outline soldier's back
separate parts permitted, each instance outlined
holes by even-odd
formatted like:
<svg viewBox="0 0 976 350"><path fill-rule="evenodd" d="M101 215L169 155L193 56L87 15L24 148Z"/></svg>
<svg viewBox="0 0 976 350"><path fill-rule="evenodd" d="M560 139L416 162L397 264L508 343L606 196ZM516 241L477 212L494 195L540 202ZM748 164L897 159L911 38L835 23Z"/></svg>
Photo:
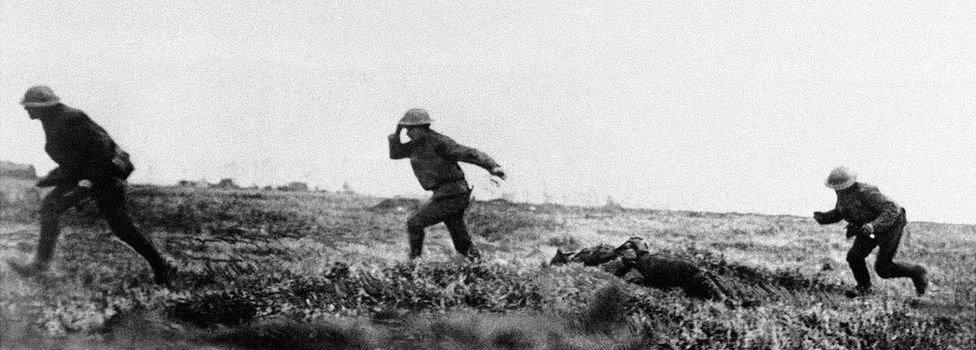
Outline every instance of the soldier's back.
<svg viewBox="0 0 976 350"><path fill-rule="evenodd" d="M655 288L682 288L687 295L700 298L720 298L723 293L713 280L709 277L709 273L690 260L675 255L664 253L655 253L642 255L634 263L634 267L643 277L642 285Z"/></svg>

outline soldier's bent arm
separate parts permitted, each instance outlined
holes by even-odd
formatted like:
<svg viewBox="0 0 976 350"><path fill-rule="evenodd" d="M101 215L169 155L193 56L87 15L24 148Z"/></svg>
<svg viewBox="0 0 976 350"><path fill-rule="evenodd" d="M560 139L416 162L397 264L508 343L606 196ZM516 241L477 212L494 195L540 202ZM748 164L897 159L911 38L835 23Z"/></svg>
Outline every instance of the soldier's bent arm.
<svg viewBox="0 0 976 350"><path fill-rule="evenodd" d="M874 220L869 223L876 231L883 231L892 226L897 220L901 211L898 205L884 196L880 191L874 190L870 190L865 193L864 197L867 205L878 212L879 214Z"/></svg>
<svg viewBox="0 0 976 350"><path fill-rule="evenodd" d="M490 171L500 165L489 156L476 149L459 144L449 138L445 137L441 141L438 148L441 154L447 158L455 161L459 161L476 165Z"/></svg>
<svg viewBox="0 0 976 350"><path fill-rule="evenodd" d="M819 223L824 225L836 223L844 219L839 210L835 208L829 211L823 213L823 220Z"/></svg>
<svg viewBox="0 0 976 350"><path fill-rule="evenodd" d="M401 159L409 157L409 143L405 144L401 143L398 134L392 134L388 136L389 145L389 149L390 159Z"/></svg>

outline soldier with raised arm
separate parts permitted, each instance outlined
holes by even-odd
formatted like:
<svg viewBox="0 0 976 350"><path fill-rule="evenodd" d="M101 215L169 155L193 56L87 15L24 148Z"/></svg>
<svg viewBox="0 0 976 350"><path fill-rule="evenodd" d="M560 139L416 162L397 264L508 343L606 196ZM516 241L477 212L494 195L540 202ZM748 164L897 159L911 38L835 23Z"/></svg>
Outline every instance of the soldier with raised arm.
<svg viewBox="0 0 976 350"><path fill-rule="evenodd" d="M414 259L422 255L425 228L441 222L445 223L450 233L456 250L472 261L478 261L481 257L479 251L474 247L464 221L464 214L470 203L470 189L458 162L464 162L476 165L488 170L490 174L504 179L506 175L503 169L490 157L481 151L458 144L450 138L435 131L430 128L431 120L427 111L419 108L408 110L399 122L394 134L388 135L390 159L400 159L409 158L414 173L423 189L434 192L431 199L421 206L407 221L410 249L409 258ZM405 128L410 141L406 143L400 143L400 133Z"/></svg>
<svg viewBox="0 0 976 350"><path fill-rule="evenodd" d="M127 154L112 139L104 129L97 124L82 111L64 105L48 86L34 86L27 90L21 103L31 119L40 120L46 136L45 150L58 166L47 175L38 181L37 187L55 187L42 201L40 211L40 236L34 260L30 264L8 261L12 269L23 276L32 276L47 270L53 257L60 230L59 219L62 213L75 205L84 198L90 197L94 199L101 214L105 218L114 234L130 246L148 262L153 270L156 283L169 284L177 269L163 258L150 239L142 234L132 221L127 211L125 198L126 188L125 180L134 169Z"/></svg>
<svg viewBox="0 0 976 350"><path fill-rule="evenodd" d="M847 255L847 259L857 284L856 289L845 294L851 298L871 293L871 279L864 259L868 256L875 247L880 247L875 263L875 270L879 277L886 279L892 278L907 277L912 279L917 295L923 296L928 285L927 269L921 265L893 261L905 227L907 223L905 210L882 194L877 187L857 181L855 174L845 167L836 167L829 175L825 182L825 186L835 191L837 198L835 209L825 212L814 212L814 219L821 225L831 224L843 220L847 222L847 238L856 237L854 242Z"/></svg>

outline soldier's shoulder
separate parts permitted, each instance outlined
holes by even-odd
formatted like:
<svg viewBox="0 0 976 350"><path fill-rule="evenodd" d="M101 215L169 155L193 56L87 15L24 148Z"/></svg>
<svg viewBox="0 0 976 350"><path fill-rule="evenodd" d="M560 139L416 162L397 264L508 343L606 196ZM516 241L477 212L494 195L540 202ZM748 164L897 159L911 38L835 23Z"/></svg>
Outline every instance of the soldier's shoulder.
<svg viewBox="0 0 976 350"><path fill-rule="evenodd" d="M90 120L86 113L79 109L67 106L63 106L61 112L61 118L66 122L74 122L74 123L87 121Z"/></svg>
<svg viewBox="0 0 976 350"><path fill-rule="evenodd" d="M436 131L432 130L430 130L430 139L440 141L453 141L453 139L448 136Z"/></svg>
<svg viewBox="0 0 976 350"><path fill-rule="evenodd" d="M440 146L445 145L451 145L456 144L456 141L449 137L435 131L431 131L431 133L428 139L432 144Z"/></svg>
<svg viewBox="0 0 976 350"><path fill-rule="evenodd" d="M878 187L870 184L864 183L858 183L858 192L865 194L879 193L880 195L880 191Z"/></svg>
<svg viewBox="0 0 976 350"><path fill-rule="evenodd" d="M864 198L871 198L875 200L875 201L879 201L895 203L895 202L885 195L875 186L867 184L861 184L859 190L860 195Z"/></svg>

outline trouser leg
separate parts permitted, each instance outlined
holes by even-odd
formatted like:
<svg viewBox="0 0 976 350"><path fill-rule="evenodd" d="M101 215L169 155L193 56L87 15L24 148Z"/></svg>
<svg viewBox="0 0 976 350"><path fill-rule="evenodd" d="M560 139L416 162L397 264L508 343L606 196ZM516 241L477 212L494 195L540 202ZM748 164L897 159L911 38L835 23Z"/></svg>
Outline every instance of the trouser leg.
<svg viewBox="0 0 976 350"><path fill-rule="evenodd" d="M894 262L893 260L898 248L905 225L904 219L903 219L891 229L878 235L879 243L879 252L875 264L875 269L879 277L887 279L891 278L908 277L915 277L922 269L920 265L911 264L902 262Z"/></svg>
<svg viewBox="0 0 976 350"><path fill-rule="evenodd" d="M467 197L463 197L463 203L460 201L454 205L453 212L444 222L449 231L455 248L458 253L468 256L478 255L477 251L474 247L471 237L467 229L464 217L465 211L469 203Z"/></svg>
<svg viewBox="0 0 976 350"><path fill-rule="evenodd" d="M409 237L410 251L410 259L419 257L422 253L425 234L425 228L441 222L444 218L439 209L436 201L431 200L422 205L417 211L408 218L407 223L407 229Z"/></svg>
<svg viewBox="0 0 976 350"><path fill-rule="evenodd" d="M412 259L416 258L422 255L423 248L423 244L425 233L425 228L424 226L412 224L408 220L408 230L410 250L409 257Z"/></svg>
<svg viewBox="0 0 976 350"><path fill-rule="evenodd" d="M142 233L133 223L127 211L125 203L125 185L118 184L97 191L95 198L101 213L108 223L114 235L131 247L147 261L156 273L165 272L166 262L151 240Z"/></svg>
<svg viewBox="0 0 976 350"><path fill-rule="evenodd" d="M465 222L464 221L463 215L454 215L444 221L449 231L455 248L457 252L466 255L473 246L470 235L467 230Z"/></svg>
<svg viewBox="0 0 976 350"><path fill-rule="evenodd" d="M40 266L47 266L53 258L55 251L58 238L60 234L60 217L62 213L76 204L85 196L81 193L77 191L83 190L76 187L66 186L58 186L43 199L40 212L40 236L36 254L34 259L34 263Z"/></svg>
<svg viewBox="0 0 976 350"><path fill-rule="evenodd" d="M846 259L850 267L859 288L866 289L871 287L870 275L864 260L878 243L874 240L862 235L858 235L848 253Z"/></svg>
<svg viewBox="0 0 976 350"><path fill-rule="evenodd" d="M471 246L470 239L464 226L463 215L468 203L468 196L457 196L445 198L434 198L423 205L408 219L407 224L411 249L410 254L411 258L419 257L422 253L422 249L425 232L425 228L441 222L446 223L454 241L455 248L459 250L463 248L465 253L469 251ZM466 236L468 243L463 243ZM460 239L455 238L456 234Z"/></svg>

